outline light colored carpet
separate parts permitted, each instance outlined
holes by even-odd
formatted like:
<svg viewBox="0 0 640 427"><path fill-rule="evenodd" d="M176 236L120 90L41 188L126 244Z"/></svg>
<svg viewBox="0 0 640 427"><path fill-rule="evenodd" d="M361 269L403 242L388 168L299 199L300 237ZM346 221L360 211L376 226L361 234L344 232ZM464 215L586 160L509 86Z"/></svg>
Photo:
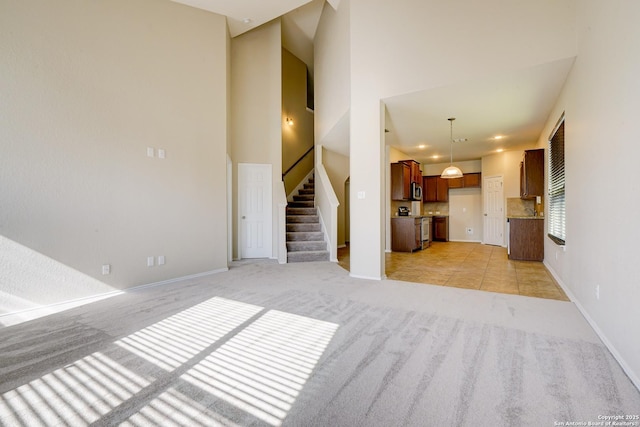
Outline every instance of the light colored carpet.
<svg viewBox="0 0 640 427"><path fill-rule="evenodd" d="M325 426L550 426L557 422L596 422L599 416L640 413L640 395L572 303L393 281L377 282L350 278L338 265L324 262L280 265L271 261L236 262L228 272L168 285L143 289L0 330L0 425L54 425Z"/></svg>

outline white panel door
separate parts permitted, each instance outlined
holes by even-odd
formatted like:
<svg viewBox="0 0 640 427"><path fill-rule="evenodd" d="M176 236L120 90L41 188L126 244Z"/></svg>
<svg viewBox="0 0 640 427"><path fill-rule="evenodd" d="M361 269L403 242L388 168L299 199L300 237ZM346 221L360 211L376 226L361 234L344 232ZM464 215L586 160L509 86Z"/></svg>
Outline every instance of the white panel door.
<svg viewBox="0 0 640 427"><path fill-rule="evenodd" d="M267 258L272 256L272 164L255 164L239 163L238 168L239 226L240 248L240 258Z"/></svg>
<svg viewBox="0 0 640 427"><path fill-rule="evenodd" d="M484 244L504 246L504 223L505 225L504 210L503 181L501 176L485 178L483 183L484 201Z"/></svg>

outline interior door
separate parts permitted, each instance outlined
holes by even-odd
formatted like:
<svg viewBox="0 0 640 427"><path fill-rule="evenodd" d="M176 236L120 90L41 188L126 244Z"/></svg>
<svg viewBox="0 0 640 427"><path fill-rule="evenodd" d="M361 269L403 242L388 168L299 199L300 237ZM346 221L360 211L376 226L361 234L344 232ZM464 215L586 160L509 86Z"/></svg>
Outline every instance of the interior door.
<svg viewBox="0 0 640 427"><path fill-rule="evenodd" d="M484 244L504 246L504 230L505 226L504 207L503 180L501 176L484 178L483 188L484 198Z"/></svg>
<svg viewBox="0 0 640 427"><path fill-rule="evenodd" d="M267 258L272 256L272 164L257 164L239 163L238 168L239 224L240 251L239 258Z"/></svg>

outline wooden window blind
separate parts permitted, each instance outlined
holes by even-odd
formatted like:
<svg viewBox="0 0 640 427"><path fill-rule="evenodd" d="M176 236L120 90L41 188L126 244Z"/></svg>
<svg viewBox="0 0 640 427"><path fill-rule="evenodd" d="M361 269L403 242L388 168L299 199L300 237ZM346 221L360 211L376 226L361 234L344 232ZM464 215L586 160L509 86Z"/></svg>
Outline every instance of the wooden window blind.
<svg viewBox="0 0 640 427"><path fill-rule="evenodd" d="M565 161L564 132L565 124L563 115L559 124L549 141L549 203L548 236L555 242L560 245L564 245L566 236L566 220L565 197Z"/></svg>

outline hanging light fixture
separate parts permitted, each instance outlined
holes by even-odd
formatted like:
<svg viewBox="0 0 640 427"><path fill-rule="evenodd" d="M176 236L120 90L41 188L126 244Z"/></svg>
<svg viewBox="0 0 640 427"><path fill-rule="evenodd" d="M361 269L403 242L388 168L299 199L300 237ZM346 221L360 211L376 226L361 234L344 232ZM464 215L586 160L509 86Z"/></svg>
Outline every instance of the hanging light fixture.
<svg viewBox="0 0 640 427"><path fill-rule="evenodd" d="M441 178L459 178L463 177L462 171L457 167L452 164L453 133L452 132L454 118L447 118L450 122L451 133L450 138L451 148L450 153L450 166L444 169L441 175Z"/></svg>

